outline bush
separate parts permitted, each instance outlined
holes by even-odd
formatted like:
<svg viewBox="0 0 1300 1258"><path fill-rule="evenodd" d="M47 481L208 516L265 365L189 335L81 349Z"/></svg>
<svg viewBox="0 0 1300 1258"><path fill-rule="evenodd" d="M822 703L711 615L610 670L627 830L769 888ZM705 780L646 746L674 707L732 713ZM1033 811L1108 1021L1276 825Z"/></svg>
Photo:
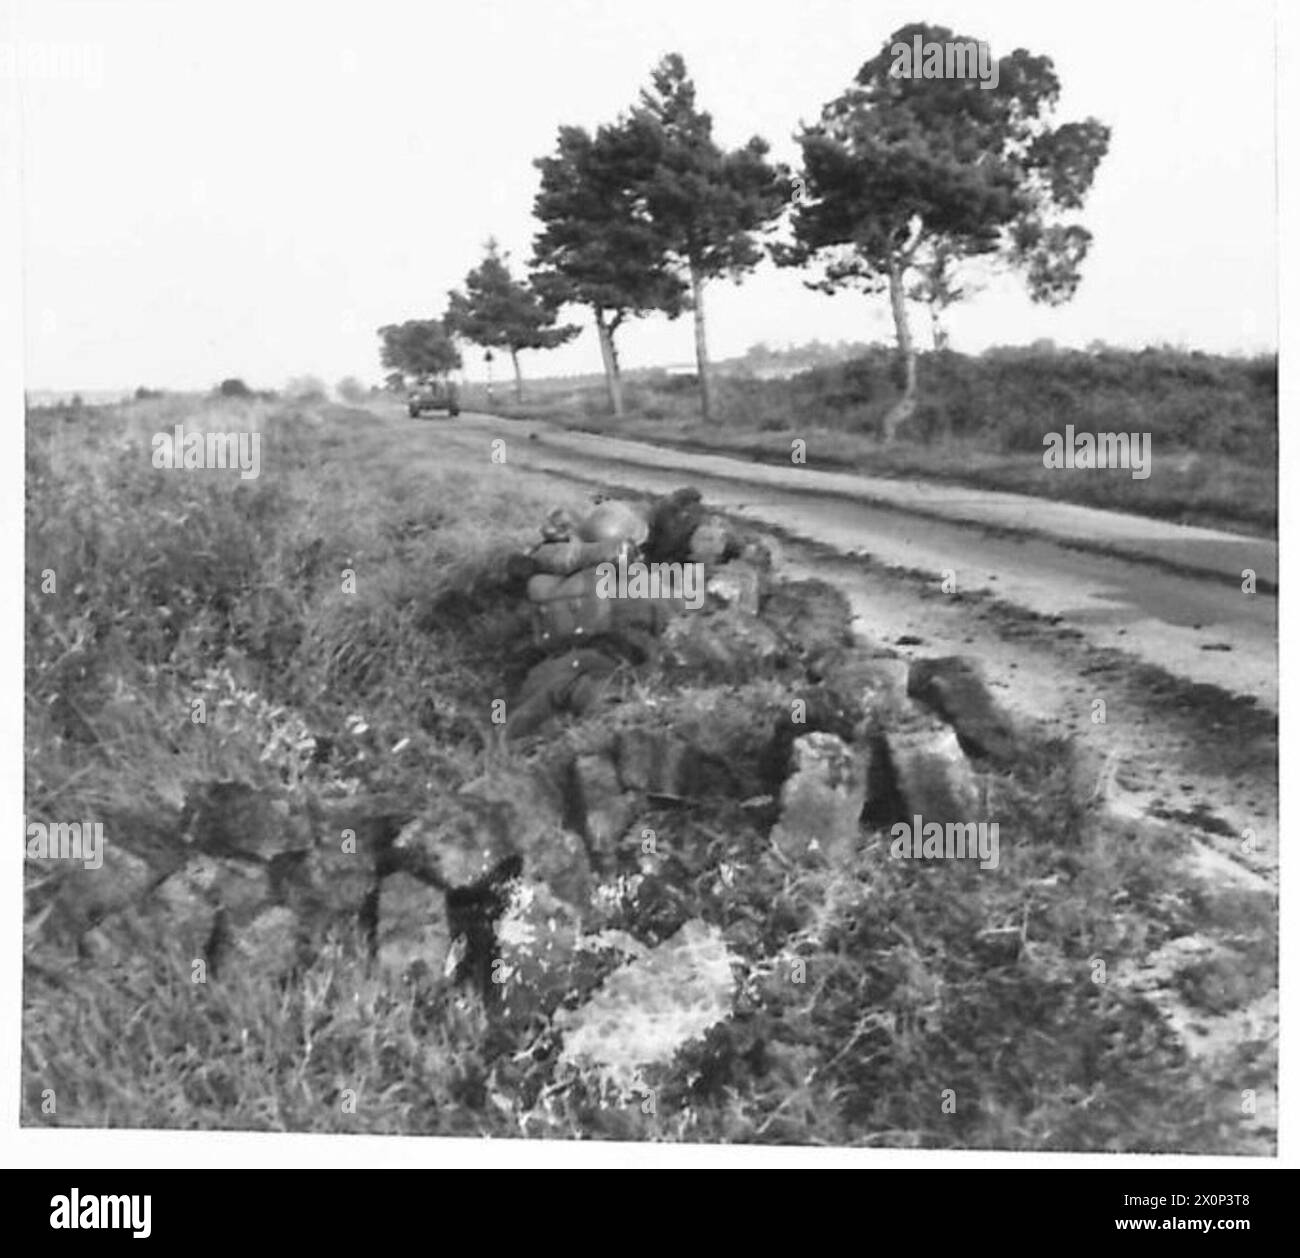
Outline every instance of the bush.
<svg viewBox="0 0 1300 1258"><path fill-rule="evenodd" d="M295 401L304 402L318 402L327 400L327 390L325 384L317 377L308 375L290 378L284 389L285 396Z"/></svg>
<svg viewBox="0 0 1300 1258"><path fill-rule="evenodd" d="M1160 449L1232 454L1263 464L1275 461L1277 425L1276 355L1245 359L1165 349L1081 351L1027 347L992 349L978 357L947 351L921 354L918 368L920 391L916 420L902 435L923 441L983 436L991 449L1041 452L1043 434L1073 423L1078 431L1150 431ZM899 392L897 356L878 346L854 360L818 368L784 379L756 380L719 374L719 414L728 422L766 432L808 423L849 432L873 428ZM637 394L638 405L656 407L679 395L678 381L647 382ZM687 408L694 398L681 396Z"/></svg>

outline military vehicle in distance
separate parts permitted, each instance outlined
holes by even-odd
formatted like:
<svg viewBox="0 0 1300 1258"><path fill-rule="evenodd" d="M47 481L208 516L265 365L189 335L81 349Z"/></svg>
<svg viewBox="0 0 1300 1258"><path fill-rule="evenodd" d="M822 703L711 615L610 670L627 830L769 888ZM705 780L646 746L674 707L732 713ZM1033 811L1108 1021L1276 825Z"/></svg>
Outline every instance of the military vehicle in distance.
<svg viewBox="0 0 1300 1258"><path fill-rule="evenodd" d="M413 418L418 418L427 413L445 410L450 418L458 417L460 410L458 388L454 382L437 379L425 381L409 392L407 401L408 413Z"/></svg>

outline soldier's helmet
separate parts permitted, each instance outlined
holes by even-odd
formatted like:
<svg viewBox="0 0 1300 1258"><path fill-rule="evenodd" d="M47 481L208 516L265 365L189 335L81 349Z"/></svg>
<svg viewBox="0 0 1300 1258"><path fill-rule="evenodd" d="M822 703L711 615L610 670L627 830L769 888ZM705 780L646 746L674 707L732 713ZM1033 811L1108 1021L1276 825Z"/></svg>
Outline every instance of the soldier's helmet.
<svg viewBox="0 0 1300 1258"><path fill-rule="evenodd" d="M626 541L637 547L643 545L649 535L649 524L645 513L630 503L617 500L608 500L601 503L579 522L576 532L579 539L587 542L604 541Z"/></svg>

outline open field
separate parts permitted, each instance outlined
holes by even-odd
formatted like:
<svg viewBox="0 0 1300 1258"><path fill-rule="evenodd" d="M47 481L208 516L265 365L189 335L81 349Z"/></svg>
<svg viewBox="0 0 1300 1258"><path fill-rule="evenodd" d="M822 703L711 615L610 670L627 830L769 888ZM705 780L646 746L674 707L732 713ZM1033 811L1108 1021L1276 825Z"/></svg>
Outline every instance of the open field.
<svg viewBox="0 0 1300 1258"><path fill-rule="evenodd" d="M1189 819L1110 808L1117 768L1048 702L1024 715L1018 754L976 766L1005 836L998 868L890 859L890 813L867 809L836 862L792 858L774 826L790 823L790 701L805 700L814 729L867 753L884 710L853 714L847 678L910 667L897 627L925 622L936 650L987 633L1041 674L1080 677L1101 666L1048 627L978 602L949 627L908 573L875 570L854 643L839 639L851 602L835 586L843 559L789 542L753 622L781 644L739 669L671 666L655 651L618 667L595 708L507 742L494 718L538 660L511 557L534 544L549 511L586 507L593 486L517 457L493 463L491 433L359 407L161 400L82 412L34 411L28 421L27 820L104 822L104 867L26 862L23 1123L32 1125L216 1128L985 1148L1270 1153L1275 1141L1276 896L1267 875L1203 865ZM617 1024L646 1002L620 987L634 965L695 930L725 956L725 1013L625 1088L622 1076L571 1051L600 1009ZM1205 764L1221 745L1266 761L1273 723L1252 705L1111 664L1135 720L1200 729ZM596 749L632 737L688 739L699 771L690 791L627 793L595 782ZM190 429L262 433L261 476L151 468L150 438L182 422ZM502 841L512 852L478 899L396 867L412 844L443 869ZM392 862L364 887L338 845L348 831ZM685 1018L671 991L698 980L688 961L666 983L664 1019ZM245 890L265 873L277 897L269 910ZM1260 807L1270 809L1267 766L1256 765ZM539 931L558 953L529 951ZM732 623L710 604L704 624Z"/></svg>

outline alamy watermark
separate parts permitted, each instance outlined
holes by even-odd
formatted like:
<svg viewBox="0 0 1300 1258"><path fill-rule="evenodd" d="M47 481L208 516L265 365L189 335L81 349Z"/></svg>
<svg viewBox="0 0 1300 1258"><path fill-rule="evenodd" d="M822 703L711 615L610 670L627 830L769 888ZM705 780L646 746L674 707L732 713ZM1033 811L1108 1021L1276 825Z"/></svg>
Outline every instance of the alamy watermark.
<svg viewBox="0 0 1300 1258"><path fill-rule="evenodd" d="M682 599L689 610L697 610L703 606L705 590L704 565L699 562L646 562L630 559L626 551L619 554L618 562L604 562L596 566L596 597L601 598L643 598L650 599L669 598Z"/></svg>
<svg viewBox="0 0 1300 1258"><path fill-rule="evenodd" d="M49 1200L52 1207L49 1222L50 1229L111 1229L131 1231L134 1238L148 1238L151 1234L151 1194L116 1195L102 1194L81 1194L77 1187L72 1187L69 1193L56 1195Z"/></svg>
<svg viewBox="0 0 1300 1258"><path fill-rule="evenodd" d="M104 78L104 49L101 45L40 42L17 43L0 40L0 80L11 79L23 81L78 81L93 89L100 89Z"/></svg>
<svg viewBox="0 0 1300 1258"><path fill-rule="evenodd" d="M240 468L242 479L256 479L260 473L260 433L216 433L184 432L183 425L177 424L172 433L156 433L152 439L152 466L158 469L213 469Z"/></svg>
<svg viewBox="0 0 1300 1258"><path fill-rule="evenodd" d="M899 822L892 826L890 854L894 859L929 860L953 860L978 859L981 869L996 869L999 863L999 822L925 822L918 813L910 822Z"/></svg>
<svg viewBox="0 0 1300 1258"><path fill-rule="evenodd" d="M1147 479L1151 471L1151 433L1076 433L1074 425L1066 425L1064 437L1058 433L1049 433L1042 438L1045 449L1043 459L1044 467L1051 469L1093 469L1116 468L1131 469L1133 479Z"/></svg>
<svg viewBox="0 0 1300 1258"><path fill-rule="evenodd" d="M81 860L86 869L97 870L103 866L104 828L102 822L68 822L48 823L36 821L28 822L24 819L25 849L28 860Z"/></svg>
<svg viewBox="0 0 1300 1258"><path fill-rule="evenodd" d="M890 48L891 62L889 73L891 77L914 79L979 79L980 89L995 89L999 80L999 63L992 58L987 41L924 41L918 33L910 43L896 43Z"/></svg>

